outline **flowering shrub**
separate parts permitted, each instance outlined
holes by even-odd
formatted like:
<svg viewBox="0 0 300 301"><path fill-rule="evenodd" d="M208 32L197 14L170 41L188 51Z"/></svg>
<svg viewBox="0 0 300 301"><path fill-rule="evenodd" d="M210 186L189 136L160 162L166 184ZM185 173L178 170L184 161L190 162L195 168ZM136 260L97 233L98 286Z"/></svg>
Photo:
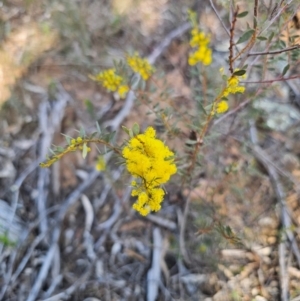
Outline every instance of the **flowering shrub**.
<svg viewBox="0 0 300 301"><path fill-rule="evenodd" d="M128 54L127 58L127 62L130 67L134 72L139 73L142 78L146 81L150 77L154 70L154 69L148 61L147 59L144 59L139 56L138 53L133 54L135 55L129 56Z"/></svg>
<svg viewBox="0 0 300 301"><path fill-rule="evenodd" d="M102 86L110 91L114 92L117 91L117 92L121 98L124 98L129 90L129 89L128 85L124 82L124 78L117 74L115 69L109 69L104 71L103 71L91 78L96 81L102 84Z"/></svg>
<svg viewBox="0 0 300 301"><path fill-rule="evenodd" d="M199 29L196 13L189 11L189 19L192 26L189 44L194 50L188 54L188 65L194 66L200 63L201 69L193 67L191 74L196 75L197 83L201 83L202 92L195 95L199 109L187 125L193 131L195 138L189 141L190 149L180 157L185 160L185 167L176 166L173 152L160 140L156 136L155 128L149 126L144 133L139 133L139 128L136 124L131 130L124 128L131 138L121 147L114 146L110 135L102 134L98 124L96 135L86 136L83 131L77 138L66 137L68 145L64 147L57 147L52 150L53 155L39 166L44 167L49 167L67 153L81 149L84 158L90 150L89 143L96 143L101 144L112 150L125 161L127 170L134 178L131 184L132 188L132 196L138 197L132 207L143 216L161 210L161 204L165 195L165 191L163 187L179 169L183 177L182 186L186 180L191 178L197 166L201 165L199 156L202 145L212 119L228 111L229 107L227 97L240 93L245 93L246 89L240 82L248 72L247 65L239 69L234 67L237 60L241 58L240 65L244 63L251 54L250 50L253 46L257 37L257 30L250 30L243 34L235 44L234 39L234 31L237 18L245 16L245 12L238 14L238 8L233 15L230 31L228 31L230 44L228 62L230 75L225 76L222 67L221 72L224 82L219 92L207 93L205 89L207 84L206 70L213 62L213 53L210 47L210 36ZM120 97L124 98L132 87L130 86L131 78L135 73L139 74L138 80L151 81L151 84L155 83L154 68L147 59L140 57L136 51L133 55L127 55L125 61L119 65L115 64L114 68L102 71L91 78L100 84L109 91L118 93ZM167 131L175 135L182 134L182 130L175 127L171 122L173 112L171 108L164 110L155 105L152 111ZM147 105L151 107L151 92L142 90L141 86L147 89L146 85L138 85L134 92L137 99L141 95L149 97ZM102 171L106 169L106 164L103 156L106 150L97 158L95 166L97 170ZM246 43L234 56L235 48L240 43ZM289 64L283 70L284 75L288 70ZM264 42L267 38L260 37ZM255 29L258 24L253 24ZM292 47L288 49L297 49Z"/></svg>
<svg viewBox="0 0 300 301"><path fill-rule="evenodd" d="M144 134L137 135L131 138L123 149L122 154L126 161L127 170L133 175L135 179L132 183L133 188L132 192L132 196L138 196L138 199L133 206L133 208L145 216L150 212L160 210L165 191L160 186L170 180L171 175L175 174L177 170L174 160L174 153L170 151L168 147L160 140L155 138L156 132L152 127L148 127Z"/></svg>
<svg viewBox="0 0 300 301"><path fill-rule="evenodd" d="M217 104L216 111L219 114L225 113L228 110L229 106L227 101L223 100L221 101Z"/></svg>
<svg viewBox="0 0 300 301"><path fill-rule="evenodd" d="M245 73L239 73L239 69L236 69L233 74L227 81L227 85L223 93L223 96L226 97L230 94L243 93L245 92L245 87L243 86L239 86L240 79L239 79L240 77L245 78Z"/></svg>
<svg viewBox="0 0 300 301"><path fill-rule="evenodd" d="M210 65L212 61L212 52L210 48L208 48L208 45L211 39L207 36L196 27L194 27L191 32L192 37L190 41L190 46L194 48L198 48L193 52L189 54L189 56L188 61L189 65L193 66L200 62L201 62L206 66Z"/></svg>
<svg viewBox="0 0 300 301"><path fill-rule="evenodd" d="M200 62L204 64L203 65L207 66L211 64L212 62L212 52L208 45L210 43L210 39L209 36L205 35L205 33L200 31L198 27L197 20L197 14L191 10L187 13L189 14L189 19L192 25L191 36L190 42L189 43L192 48L196 48L195 52L190 53L188 58L188 62L190 66L193 66Z"/></svg>

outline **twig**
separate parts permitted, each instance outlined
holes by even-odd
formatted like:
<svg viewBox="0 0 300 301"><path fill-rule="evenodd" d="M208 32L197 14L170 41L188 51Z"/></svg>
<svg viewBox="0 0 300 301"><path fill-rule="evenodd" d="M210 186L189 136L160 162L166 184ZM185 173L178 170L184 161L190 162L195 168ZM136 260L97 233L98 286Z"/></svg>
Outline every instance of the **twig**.
<svg viewBox="0 0 300 301"><path fill-rule="evenodd" d="M282 77L269 80L253 81L241 81L241 83L242 83L253 84L251 83L255 84L272 83L278 81L288 81L293 79L297 79L300 78L300 75L294 75L296 76Z"/></svg>
<svg viewBox="0 0 300 301"><path fill-rule="evenodd" d="M211 6L220 22L223 27L225 31L228 35L230 38L230 32L227 28L219 14L214 5L212 0L209 0L211 5Z"/></svg>
<svg viewBox="0 0 300 301"><path fill-rule="evenodd" d="M165 50L171 43L174 39L179 37L182 35L191 28L191 24L188 22L183 24L174 30L169 33L164 39L161 43L159 43L148 57L148 62L149 60L150 64L154 64L158 58Z"/></svg>
<svg viewBox="0 0 300 301"><path fill-rule="evenodd" d="M40 158L41 160L45 158L51 145L54 134L60 124L62 119L64 115L64 111L67 104L67 102L71 100L70 96L58 82L57 87L59 91L56 96L56 100L51 107L51 109L47 98L40 106L39 119L39 123L41 130L42 135L40 148ZM46 208L46 198L45 187L48 171L39 167L37 184L38 192L37 203L37 207L39 215L44 215ZM48 229L47 218L42 218L40 225L40 230L42 233L46 233ZM50 113L50 116L48 116L48 109Z"/></svg>
<svg viewBox="0 0 300 301"><path fill-rule="evenodd" d="M189 264L191 263L185 247L185 235L187 216L189 211L190 199L190 195L188 195L185 202L185 206L183 214L181 212L178 208L177 212L177 216L179 223L180 227L179 238L179 243L180 251L182 255L185 262Z"/></svg>
<svg viewBox="0 0 300 301"><path fill-rule="evenodd" d="M233 49L234 41L233 43L234 35L234 30L237 19L238 12L239 10L239 8L238 5L233 15L233 18L231 23L230 32L230 38L229 55L229 69L231 73L232 75L233 73Z"/></svg>
<svg viewBox="0 0 300 301"><path fill-rule="evenodd" d="M93 238L90 232L94 218L94 213L93 208L90 201L87 196L83 194L81 197L82 204L85 212L86 217L85 220L85 227L83 236L84 238L84 243L88 258L92 259L90 260L94 260L98 257L97 256L94 250L94 243Z"/></svg>
<svg viewBox="0 0 300 301"><path fill-rule="evenodd" d="M91 274L94 268L95 261L92 261L89 267L87 272L79 279L73 284L63 292L57 294L49 298L42 300L45 301L51 301L66 300L70 300L70 296L79 288L81 284L85 283Z"/></svg>
<svg viewBox="0 0 300 301"><path fill-rule="evenodd" d="M160 265L162 256L163 242L162 236L159 228L154 228L153 233L153 249L152 264L147 274L147 301L154 301L157 299L158 295L158 290L161 276L161 272Z"/></svg>
<svg viewBox="0 0 300 301"><path fill-rule="evenodd" d="M154 223L171 231L175 231L177 228L177 227L176 223L173 222L157 215L151 214L150 214L146 216L146 220L147 219Z"/></svg>
<svg viewBox="0 0 300 301"><path fill-rule="evenodd" d="M36 281L33 286L27 299L25 300L30 301L35 301L42 286L45 279L47 278L48 272L54 256L56 248L58 247L57 243L56 242L52 244L52 245L48 251L43 263L43 264L38 274Z"/></svg>
<svg viewBox="0 0 300 301"><path fill-rule="evenodd" d="M93 208L90 201L86 195L82 193L81 200L86 216L85 221L85 230L87 231L91 231L92 224L94 219L94 213Z"/></svg>
<svg viewBox="0 0 300 301"><path fill-rule="evenodd" d="M114 118L114 119L104 123L104 127L111 127L111 129L112 131L116 131L120 126L123 121L130 113L134 104L135 96L135 94L131 89L127 95L125 102L122 108Z"/></svg>
<svg viewBox="0 0 300 301"><path fill-rule="evenodd" d="M289 276L287 272L287 268L285 263L286 259L286 246L285 241L281 241L279 245L279 260L280 276L281 296L281 301L287 301L289 300L288 295L288 290Z"/></svg>
<svg viewBox="0 0 300 301"><path fill-rule="evenodd" d="M255 0L254 7L254 18L253 23L254 21L253 27L255 31L257 27L258 11L258 0Z"/></svg>
<svg viewBox="0 0 300 301"><path fill-rule="evenodd" d="M70 206L72 206L78 199L84 190L91 186L97 177L98 177L99 173L98 171L94 170L85 181L78 186L69 196L64 202L60 208L59 212L57 213L56 220L56 225L52 233L52 244L48 251L35 283L34 284L26 301L35 301L46 277L48 273L50 265L54 256L55 250L57 246L61 231L62 227L61 224Z"/></svg>
<svg viewBox="0 0 300 301"><path fill-rule="evenodd" d="M113 188L111 192L115 200L114 209L114 211L110 218L105 221L97 226L97 230L107 230L111 228L115 223L119 217L122 211L122 207L121 205L129 199L131 191L131 189L132 188L128 187L123 196L123 197L121 201ZM98 245L98 243L95 244Z"/></svg>
<svg viewBox="0 0 300 301"><path fill-rule="evenodd" d="M44 238L46 234L44 233L42 233L38 236L37 236L31 244L30 247L27 252L18 266L16 270L12 276L10 282L14 285L18 284L17 283L16 281L19 276L25 267L33 252L36 247Z"/></svg>
<svg viewBox="0 0 300 301"><path fill-rule="evenodd" d="M281 220L286 234L291 244L292 250L296 258L299 268L300 266L300 252L295 239L294 235L292 231L292 224L289 211L286 205L285 197L285 193L279 177L276 169L269 163L270 159L268 159L268 155L256 144L255 135L251 134L251 140L254 144L253 148L253 152L255 156L262 164L267 170L271 180L276 196L280 206L281 212ZM251 132L256 132L253 122L251 125L253 128Z"/></svg>
<svg viewBox="0 0 300 301"><path fill-rule="evenodd" d="M63 276L62 275L58 275L57 277L53 279L51 284L49 288L47 290L43 296L43 298L49 298L53 292L54 292L58 285L62 282L63 278Z"/></svg>
<svg viewBox="0 0 300 301"><path fill-rule="evenodd" d="M280 50L274 51L260 52L256 52L248 53L247 56L251 56L266 55L280 54L284 52L295 50L295 49L299 49L300 48L300 44L296 44L298 45L291 46L291 47Z"/></svg>

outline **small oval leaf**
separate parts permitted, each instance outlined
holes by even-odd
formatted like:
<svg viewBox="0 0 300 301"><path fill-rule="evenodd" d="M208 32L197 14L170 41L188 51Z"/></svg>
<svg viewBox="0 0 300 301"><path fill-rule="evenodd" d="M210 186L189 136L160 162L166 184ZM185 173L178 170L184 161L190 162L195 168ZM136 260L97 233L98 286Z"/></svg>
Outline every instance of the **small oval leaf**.
<svg viewBox="0 0 300 301"><path fill-rule="evenodd" d="M282 72L282 76L284 76L287 72L289 70L290 66L288 63L284 68Z"/></svg>
<svg viewBox="0 0 300 301"><path fill-rule="evenodd" d="M232 74L235 76L243 76L246 72L246 70L239 70L237 71L236 71Z"/></svg>
<svg viewBox="0 0 300 301"><path fill-rule="evenodd" d="M87 155L88 149L87 148L87 144L85 143L83 144L82 155L83 159L85 159Z"/></svg>
<svg viewBox="0 0 300 301"><path fill-rule="evenodd" d="M243 34L236 43L237 44L243 43L244 42L250 39L251 35L252 36L254 32L254 30L252 29L248 31Z"/></svg>
<svg viewBox="0 0 300 301"><path fill-rule="evenodd" d="M239 13L237 16L237 18L241 18L245 17L248 13L248 11L246 11Z"/></svg>
<svg viewBox="0 0 300 301"><path fill-rule="evenodd" d="M136 123L135 122L132 128L132 131L134 135L135 136L139 134L140 130L140 128L138 124Z"/></svg>

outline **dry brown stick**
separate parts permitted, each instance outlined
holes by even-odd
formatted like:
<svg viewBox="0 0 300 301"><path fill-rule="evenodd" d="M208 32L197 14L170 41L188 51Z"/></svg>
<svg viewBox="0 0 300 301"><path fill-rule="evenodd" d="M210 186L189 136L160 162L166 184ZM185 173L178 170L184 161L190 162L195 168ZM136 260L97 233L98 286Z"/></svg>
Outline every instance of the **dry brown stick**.
<svg viewBox="0 0 300 301"><path fill-rule="evenodd" d="M149 270L147 274L147 301L154 301L157 299L158 295L158 290L161 279L161 263L163 247L163 240L161 232L159 228L155 227L153 231L153 251L151 268Z"/></svg>
<svg viewBox="0 0 300 301"><path fill-rule="evenodd" d="M29 301L34 301L37 297L45 279L46 279L52 261L55 254L55 250L56 250L61 231L61 224L70 206L74 204L79 198L83 191L92 185L100 173L95 170L90 174L88 178L73 191L65 201L62 205L56 217L56 225L52 233L52 242L51 246L47 252L45 259L38 274L36 281L33 285L28 297L26 300Z"/></svg>
<svg viewBox="0 0 300 301"><path fill-rule="evenodd" d="M293 233L291 229L292 225L290 214L286 205L285 194L283 187L276 169L269 162L271 161L268 157L267 153L257 145L254 135L251 135L251 140L254 145L252 149L254 154L257 159L267 170L280 207L280 215L282 224L284 228L286 234L291 245L293 253L297 262L299 268L300 266L300 252ZM251 125L252 131L249 133L255 133L256 131L255 127L253 122Z"/></svg>
<svg viewBox="0 0 300 301"><path fill-rule="evenodd" d="M154 214L150 214L146 216L146 220L147 219L153 223L157 224L158 226L163 227L171 231L175 231L177 228L177 226L175 222L169 220L164 217L159 216Z"/></svg>
<svg viewBox="0 0 300 301"><path fill-rule="evenodd" d="M279 253L279 267L280 271L279 271L281 290L281 301L288 301L288 291L289 275L287 271L286 260L286 245L285 241L281 241L279 245L278 251Z"/></svg>
<svg viewBox="0 0 300 301"><path fill-rule="evenodd" d="M177 211L177 216L179 223L180 228L179 237L179 246L181 254L182 255L185 262L189 264L191 264L191 260L189 258L188 254L186 250L185 243L185 233L186 227L187 217L189 210L190 202L191 198L190 197L190 191L188 196L187 197L185 202L185 206L183 214L182 213L179 208Z"/></svg>
<svg viewBox="0 0 300 301"><path fill-rule="evenodd" d="M230 38L229 55L229 69L231 73L232 75L233 73L233 52L234 40L233 42L234 36L234 30L237 19L238 12L239 10L239 8L238 5L233 15L233 18L231 23L230 32Z"/></svg>
<svg viewBox="0 0 300 301"><path fill-rule="evenodd" d="M230 38L230 32L227 28L223 21L214 5L212 0L209 0L212 8L214 11L221 24L225 31L228 35Z"/></svg>
<svg viewBox="0 0 300 301"><path fill-rule="evenodd" d="M256 29L257 27L258 11L258 0L255 0L254 7L254 21L253 28Z"/></svg>
<svg viewBox="0 0 300 301"><path fill-rule="evenodd" d="M40 154L41 160L45 158L51 145L54 134L57 129L61 123L61 121L63 118L66 105L71 100L71 96L66 92L60 83L57 83L58 92L56 96L56 100L50 109L48 98L47 96L44 96L45 99L40 106L39 111L39 124L42 136L41 141L40 150ZM47 175L48 171L39 167L38 174L37 188L38 190L38 196L36 201L37 203L38 214L43 216L46 210L46 194L45 190ZM48 229L48 225L46 216L45 214L45 218L41 219L40 228L41 233L46 233ZM47 114L49 110L50 114Z"/></svg>

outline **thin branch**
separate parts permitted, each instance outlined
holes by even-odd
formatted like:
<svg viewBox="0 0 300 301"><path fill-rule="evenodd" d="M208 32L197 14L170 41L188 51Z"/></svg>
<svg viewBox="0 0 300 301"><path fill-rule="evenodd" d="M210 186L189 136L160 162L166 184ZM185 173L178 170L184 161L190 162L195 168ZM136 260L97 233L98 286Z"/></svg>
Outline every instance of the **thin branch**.
<svg viewBox="0 0 300 301"><path fill-rule="evenodd" d="M149 270L147 274L147 301L153 301L157 300L159 284L161 280L161 263L163 247L163 238L160 229L155 227L153 231L153 251L151 268Z"/></svg>
<svg viewBox="0 0 300 301"><path fill-rule="evenodd" d="M269 80L255 81L241 81L241 83L248 84L257 84L262 83L260 84L267 83L271 83L279 81L288 81L293 79L297 79L300 78L300 75L294 75L296 76L285 77L277 78Z"/></svg>
<svg viewBox="0 0 300 301"><path fill-rule="evenodd" d="M234 30L237 19L238 12L239 10L239 8L238 5L234 13L232 23L231 21L230 34L230 38L229 55L229 69L231 73L232 75L233 73L233 49L234 41L233 43L234 34Z"/></svg>
<svg viewBox="0 0 300 301"><path fill-rule="evenodd" d="M252 134L250 139L254 142L253 151L254 155L257 159L257 160L261 162L268 172L275 193L281 210L281 219L284 230L287 237L291 245L292 250L294 254L299 268L300 266L300 252L297 244L295 238L294 234L291 229L292 229L292 224L289 211L286 204L286 196L283 187L276 169L268 162L272 161L268 157L267 153L262 149L260 147L256 142ZM251 127L254 127L253 123ZM255 127L254 130L255 132Z"/></svg>
<svg viewBox="0 0 300 301"><path fill-rule="evenodd" d="M280 54L284 52L292 51L293 50L298 49L300 48L300 44L296 44L298 45L291 46L291 47L280 50L274 51L260 52L256 52L248 53L247 56L252 56L265 55L269 55L269 54L271 55Z"/></svg>
<svg viewBox="0 0 300 301"><path fill-rule="evenodd" d="M214 11L221 24L228 35L230 38L230 32L227 28L220 16L214 5L212 0L209 0L212 8Z"/></svg>
<svg viewBox="0 0 300 301"><path fill-rule="evenodd" d="M255 31L257 27L258 11L258 0L255 0L254 9L254 20L253 20L254 22L253 27Z"/></svg>

